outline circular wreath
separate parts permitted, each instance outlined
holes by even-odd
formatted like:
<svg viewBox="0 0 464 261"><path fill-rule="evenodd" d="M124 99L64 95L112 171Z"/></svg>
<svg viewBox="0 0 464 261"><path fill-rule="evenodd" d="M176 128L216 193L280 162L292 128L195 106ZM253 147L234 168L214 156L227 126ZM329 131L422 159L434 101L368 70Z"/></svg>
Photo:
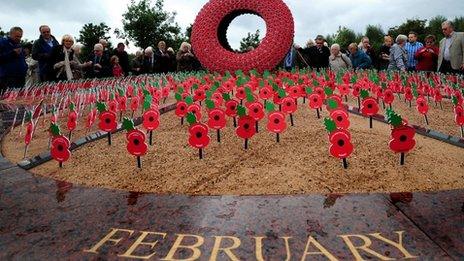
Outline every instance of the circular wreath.
<svg viewBox="0 0 464 261"><path fill-rule="evenodd" d="M212 0L205 5L197 16L192 30L191 41L195 54L203 66L209 70L223 73L227 71L233 72L237 70L249 71L255 69L261 72L274 69L284 58L293 43L294 33L294 24L293 17L287 5L281 0ZM237 53L232 50L227 40L227 30L231 22L237 17L246 14L253 14L259 16L265 21L267 28L267 34L257 48L251 51L244 53Z"/></svg>

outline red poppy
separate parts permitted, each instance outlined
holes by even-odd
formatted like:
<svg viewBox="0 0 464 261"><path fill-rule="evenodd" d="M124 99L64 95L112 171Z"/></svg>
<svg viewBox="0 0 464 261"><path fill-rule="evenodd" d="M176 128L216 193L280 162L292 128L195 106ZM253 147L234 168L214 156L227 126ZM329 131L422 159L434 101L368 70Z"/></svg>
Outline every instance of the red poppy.
<svg viewBox="0 0 464 261"><path fill-rule="evenodd" d="M241 116L238 121L238 126L236 129L236 135L243 139L250 139L256 134L255 123L256 123L254 119L250 116Z"/></svg>
<svg viewBox="0 0 464 261"><path fill-rule="evenodd" d="M273 90L271 88L267 86L268 87L264 87L260 89L259 94L260 99L264 100L268 100L272 98L273 96Z"/></svg>
<svg viewBox="0 0 464 261"><path fill-rule="evenodd" d="M54 137L51 143L51 154L52 158L61 163L67 161L70 157L70 143L67 137L61 135L59 136Z"/></svg>
<svg viewBox="0 0 464 261"><path fill-rule="evenodd" d="M159 112L153 109L149 109L151 110L147 110L143 115L143 123L142 123L145 129L149 131L153 131L157 129L159 127L160 123L159 119L160 117L160 116Z"/></svg>
<svg viewBox="0 0 464 261"><path fill-rule="evenodd" d="M336 88L338 88L340 95L345 96L349 95L350 89L348 84L341 84Z"/></svg>
<svg viewBox="0 0 464 261"><path fill-rule="evenodd" d="M294 86L290 88L289 87L288 93L290 97L296 100L297 99L301 96L301 90L299 86Z"/></svg>
<svg viewBox="0 0 464 261"><path fill-rule="evenodd" d="M286 98L282 99L282 112L286 113L287 114L292 114L296 112L297 108L297 106L294 98L288 97L284 97Z"/></svg>
<svg viewBox="0 0 464 261"><path fill-rule="evenodd" d="M116 112L117 112L118 105L117 101L113 99L114 100L109 101L108 103L109 111Z"/></svg>
<svg viewBox="0 0 464 261"><path fill-rule="evenodd" d="M414 97L413 94L412 89L409 87L405 87L404 91L405 97L406 100L408 101L412 101L413 97Z"/></svg>
<svg viewBox="0 0 464 261"><path fill-rule="evenodd" d="M68 118L67 127L69 131L74 131L77 126L77 113L75 111L71 111L68 116Z"/></svg>
<svg viewBox="0 0 464 261"><path fill-rule="evenodd" d="M235 97L240 100L244 100L246 98L246 94L245 89L244 87L239 87L236 89L236 93Z"/></svg>
<svg viewBox="0 0 464 261"><path fill-rule="evenodd" d="M259 121L263 119L265 115L264 111L264 107L262 103L258 102L255 102L251 103L247 106L249 114L255 121Z"/></svg>
<svg viewBox="0 0 464 261"><path fill-rule="evenodd" d="M361 108L361 111L363 115L371 117L377 114L379 110L379 107L377 101L373 98L367 98L363 100Z"/></svg>
<svg viewBox="0 0 464 261"><path fill-rule="evenodd" d="M333 138L334 140L334 135L337 134L341 132L345 134L348 138L350 141L352 137L352 136L350 132L348 130L342 129L335 129L337 130L330 133L329 134L329 140L330 142Z"/></svg>
<svg viewBox="0 0 464 261"><path fill-rule="evenodd" d="M33 136L34 126L33 120L31 120L27 125L26 127L25 142L26 145L29 145L31 141Z"/></svg>
<svg viewBox="0 0 464 261"><path fill-rule="evenodd" d="M148 147L146 143L146 138L145 133L144 133L136 129L131 131L126 135L128 143L127 145L127 149L130 154L139 157L144 155L147 153Z"/></svg>
<svg viewBox="0 0 464 261"><path fill-rule="evenodd" d="M442 94L441 93L439 88L436 88L434 91L434 98L435 102L440 103L438 102L442 102L443 98Z"/></svg>
<svg viewBox="0 0 464 261"><path fill-rule="evenodd" d="M214 102L216 107L218 107L222 106L222 105L224 101L222 94L220 92L217 92L213 93L213 94L211 98Z"/></svg>
<svg viewBox="0 0 464 261"><path fill-rule="evenodd" d="M347 112L343 110L335 110L329 115L336 124L337 128L346 129L348 129L350 125L349 116Z"/></svg>
<svg viewBox="0 0 464 261"><path fill-rule="evenodd" d="M170 92L170 87L168 86L163 88L162 87L162 92L161 94L162 98L167 98L169 96Z"/></svg>
<svg viewBox="0 0 464 261"><path fill-rule="evenodd" d="M385 103L390 105L391 104L392 104L395 98L392 90L388 88L384 90L384 95L383 99Z"/></svg>
<svg viewBox="0 0 464 261"><path fill-rule="evenodd" d="M177 103L177 105L175 113L178 117L182 118L185 117L188 112L187 109L188 106L186 102L181 101Z"/></svg>
<svg viewBox="0 0 464 261"><path fill-rule="evenodd" d="M199 149L203 149L203 148L207 147L210 141L210 137L208 135L208 127L203 124L197 123L190 126L189 131L190 134L189 143L192 147Z"/></svg>
<svg viewBox="0 0 464 261"><path fill-rule="evenodd" d="M455 114L455 121L458 126L464 126L464 110L462 106L458 105L459 106L456 106L454 110Z"/></svg>
<svg viewBox="0 0 464 261"><path fill-rule="evenodd" d="M89 129L90 129L95 121L97 114L97 109L92 109L89 113L87 117L86 124L86 128Z"/></svg>
<svg viewBox="0 0 464 261"><path fill-rule="evenodd" d="M389 144L391 150L397 153L404 153L408 152L414 148L416 144L416 142L414 139L415 133L416 133L414 128L410 126L406 125L402 125L404 126L397 127L392 130L391 135L392 138Z"/></svg>
<svg viewBox="0 0 464 261"><path fill-rule="evenodd" d="M239 103L235 100L230 100L225 103L226 108L226 112L225 110L226 115L230 117L234 117L237 116L237 108L239 105Z"/></svg>
<svg viewBox="0 0 464 261"><path fill-rule="evenodd" d="M286 129L287 128L287 124L285 119L285 115L283 113L279 112L273 112L268 115L268 119L267 128L269 132L280 134L278 133L283 133Z"/></svg>
<svg viewBox="0 0 464 261"><path fill-rule="evenodd" d="M317 87L313 89L314 93L318 94L322 100L325 100L326 99L326 95L324 89L321 87Z"/></svg>
<svg viewBox="0 0 464 261"><path fill-rule="evenodd" d="M331 144L330 148L330 152L332 156L340 159L345 159L349 157L352 153L354 149L353 145L349 137L346 133L337 131L334 131L336 132L332 135L330 140Z"/></svg>
<svg viewBox="0 0 464 261"><path fill-rule="evenodd" d="M222 109L216 108L209 111L208 116L209 117L208 124L209 128L213 129L218 130L225 128L226 124L225 113Z"/></svg>
<svg viewBox="0 0 464 261"><path fill-rule="evenodd" d="M56 123L57 121L57 117L58 117L56 113L54 112L52 112L50 120L51 123Z"/></svg>
<svg viewBox="0 0 464 261"><path fill-rule="evenodd" d="M206 98L206 94L204 90L205 89L199 88L198 89L194 91L194 100L196 101L200 101L200 102L205 100Z"/></svg>
<svg viewBox="0 0 464 261"><path fill-rule="evenodd" d="M202 116L201 109L200 105L196 104L192 104L186 108L188 113L193 113L195 115L196 119L198 122L201 121Z"/></svg>
<svg viewBox="0 0 464 261"><path fill-rule="evenodd" d="M132 111L134 112L138 110L140 103L139 97L137 96L133 96L135 97L132 97L130 105Z"/></svg>
<svg viewBox="0 0 464 261"><path fill-rule="evenodd" d="M99 118L100 120L99 125L99 129L106 132L113 132L117 127L117 123L116 118L117 120L117 115L113 112L109 111L105 111L101 113L100 112Z"/></svg>
<svg viewBox="0 0 464 261"><path fill-rule="evenodd" d="M321 108L323 104L323 100L319 94L315 93L314 93L309 96L309 105L311 109L319 109Z"/></svg>
<svg viewBox="0 0 464 261"><path fill-rule="evenodd" d="M337 95L331 95L331 96L327 98L327 104L326 109L330 112L337 110L344 109L343 102L341 97Z"/></svg>
<svg viewBox="0 0 464 261"><path fill-rule="evenodd" d="M427 102L424 98L420 97L418 97L416 102L417 104L417 109L419 112L420 113L424 115L428 113L429 108Z"/></svg>
<svg viewBox="0 0 464 261"><path fill-rule="evenodd" d="M118 103L118 110L121 112L126 112L127 108L127 97L125 96L121 96L120 98L119 96Z"/></svg>

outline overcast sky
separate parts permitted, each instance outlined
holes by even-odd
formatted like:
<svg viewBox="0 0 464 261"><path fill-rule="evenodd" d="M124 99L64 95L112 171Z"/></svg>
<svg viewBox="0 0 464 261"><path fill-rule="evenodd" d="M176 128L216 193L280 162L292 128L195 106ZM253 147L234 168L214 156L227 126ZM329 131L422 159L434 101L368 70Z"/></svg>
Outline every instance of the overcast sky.
<svg viewBox="0 0 464 261"><path fill-rule="evenodd" d="M357 0L353 1L339 0L284 0L290 8L294 16L296 28L295 41L302 45L310 38L314 38L319 34L335 33L340 25L351 28L358 32L363 32L368 24L381 25L385 31L392 26L400 24L408 18L413 18L429 19L437 15L443 15L451 19L455 17L464 15L464 0L423 1L419 0L393 0L389 1L377 0ZM42 24L47 24L51 26L53 34L60 39L63 34L68 33L76 37L79 31L85 23L97 23L104 22L113 29L122 27L122 14L126 9L131 0L73 0L48 0L44 1L30 0L0 0L0 27L5 31L13 26L20 25L25 31L24 37L28 39L36 39L38 35L38 27ZM209 0L165 0L165 6L167 10L177 12L176 20L183 29L193 22L199 10ZM254 32L259 28L264 35L265 29L265 23L259 18L255 16L241 16L234 21L228 31L228 38L233 48L237 48L241 39L249 32ZM135 48L131 46L130 50L134 52ZM113 39L113 43L117 43L117 39Z"/></svg>

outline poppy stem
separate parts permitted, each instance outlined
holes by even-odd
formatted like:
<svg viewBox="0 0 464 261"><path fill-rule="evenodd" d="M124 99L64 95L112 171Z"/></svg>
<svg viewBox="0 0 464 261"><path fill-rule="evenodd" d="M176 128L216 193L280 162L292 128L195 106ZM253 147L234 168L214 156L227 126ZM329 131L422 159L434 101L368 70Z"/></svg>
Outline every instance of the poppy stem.
<svg viewBox="0 0 464 261"><path fill-rule="evenodd" d="M119 116L120 120L121 122L122 120L123 112L121 110L120 112L120 118Z"/></svg>
<svg viewBox="0 0 464 261"><path fill-rule="evenodd" d="M28 145L26 145L24 151L24 155L23 159L26 159L28 149Z"/></svg>
<svg viewBox="0 0 464 261"><path fill-rule="evenodd" d="M245 150L248 150L248 139L245 139L245 143L244 146Z"/></svg>
<svg viewBox="0 0 464 261"><path fill-rule="evenodd" d="M163 105L164 104L166 103L167 97L165 97L163 101Z"/></svg>
<svg viewBox="0 0 464 261"><path fill-rule="evenodd" d="M348 163L346 158L343 158L342 162L343 160L343 165L344 169L348 169Z"/></svg>
<svg viewBox="0 0 464 261"><path fill-rule="evenodd" d="M345 102L348 102L348 97L349 96L345 95Z"/></svg>
<svg viewBox="0 0 464 261"><path fill-rule="evenodd" d="M131 117L133 120L135 112L136 111L132 111L132 115Z"/></svg>
<svg viewBox="0 0 464 261"><path fill-rule="evenodd" d="M390 110L393 110L392 104L391 103L389 104Z"/></svg>
<svg viewBox="0 0 464 261"><path fill-rule="evenodd" d="M428 119L427 114L424 114L424 118L425 118L426 125L429 125L429 123Z"/></svg>
<svg viewBox="0 0 464 261"><path fill-rule="evenodd" d="M283 105L279 104L279 109L280 113L282 110L282 106Z"/></svg>
<svg viewBox="0 0 464 261"><path fill-rule="evenodd" d="M278 132L276 135L276 142L279 143L280 143L280 135Z"/></svg>
<svg viewBox="0 0 464 261"><path fill-rule="evenodd" d="M401 153L400 158L400 164L402 167L405 163L405 153Z"/></svg>
<svg viewBox="0 0 464 261"><path fill-rule="evenodd" d="M217 142L220 143L221 143L221 136L220 129L218 129L217 132Z"/></svg>
<svg viewBox="0 0 464 261"><path fill-rule="evenodd" d="M199 150L199 156L200 160L203 159L203 150L201 147Z"/></svg>
<svg viewBox="0 0 464 261"><path fill-rule="evenodd" d="M59 164L59 168L63 168L63 162L60 161Z"/></svg>
<svg viewBox="0 0 464 261"><path fill-rule="evenodd" d="M370 118L369 122L370 120L370 129L374 128L373 127L373 117L372 116L368 117Z"/></svg>
<svg viewBox="0 0 464 261"><path fill-rule="evenodd" d="M141 157L139 156L137 156L137 165L140 170L142 167Z"/></svg>
<svg viewBox="0 0 464 261"><path fill-rule="evenodd" d="M236 129L237 126L237 122L236 117L233 117L233 124Z"/></svg>
<svg viewBox="0 0 464 261"><path fill-rule="evenodd" d="M256 133L259 133L259 122L257 121L255 121L255 125Z"/></svg>
<svg viewBox="0 0 464 261"><path fill-rule="evenodd" d="M413 101L409 100L409 107L412 108L412 102Z"/></svg>
<svg viewBox="0 0 464 261"><path fill-rule="evenodd" d="M73 140L72 139L72 131L70 131L68 137L69 137L69 141Z"/></svg>
<svg viewBox="0 0 464 261"><path fill-rule="evenodd" d="M461 138L464 138L464 127L462 124L461 127Z"/></svg>
<svg viewBox="0 0 464 261"><path fill-rule="evenodd" d="M181 125L184 125L184 117L181 117Z"/></svg>
<svg viewBox="0 0 464 261"><path fill-rule="evenodd" d="M151 147L153 144L152 140L153 142L153 131L150 131L149 134L149 143Z"/></svg>
<svg viewBox="0 0 464 261"><path fill-rule="evenodd" d="M294 126L294 123L293 114L290 114L291 127L292 126Z"/></svg>
<svg viewBox="0 0 464 261"><path fill-rule="evenodd" d="M441 101L439 102L441 110L443 110L443 106Z"/></svg>
<svg viewBox="0 0 464 261"><path fill-rule="evenodd" d="M306 96L303 96L303 104L307 103L306 102Z"/></svg>
<svg viewBox="0 0 464 261"><path fill-rule="evenodd" d="M320 119L321 118L320 113L318 107L316 110L317 114L317 118Z"/></svg>
<svg viewBox="0 0 464 261"><path fill-rule="evenodd" d="M382 105L384 110L386 107L384 100L382 100Z"/></svg>
<svg viewBox="0 0 464 261"><path fill-rule="evenodd" d="M361 105L360 97L359 96L357 97L358 101L358 111L360 111Z"/></svg>
<svg viewBox="0 0 464 261"><path fill-rule="evenodd" d="M267 101L267 100L264 100L264 106L266 109Z"/></svg>
<svg viewBox="0 0 464 261"><path fill-rule="evenodd" d="M112 145L111 132L108 132L108 145L111 146Z"/></svg>

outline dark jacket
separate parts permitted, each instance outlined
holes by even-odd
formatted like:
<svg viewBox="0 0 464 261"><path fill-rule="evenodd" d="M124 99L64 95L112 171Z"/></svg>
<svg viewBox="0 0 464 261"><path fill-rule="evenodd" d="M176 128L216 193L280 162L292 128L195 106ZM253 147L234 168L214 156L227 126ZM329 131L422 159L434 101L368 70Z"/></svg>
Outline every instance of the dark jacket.
<svg viewBox="0 0 464 261"><path fill-rule="evenodd" d="M104 54L100 57L96 57L94 53L92 53L87 61L93 63L93 66L86 68L85 73L86 77L89 78L102 78L111 77L112 75L112 69L109 58L108 56ZM96 68L95 65L98 64L103 68L100 69Z"/></svg>
<svg viewBox="0 0 464 261"><path fill-rule="evenodd" d="M195 67L195 57L193 56L185 56L184 54L188 53L181 50L179 50L176 57L177 63L177 71L180 72L187 72L194 71Z"/></svg>
<svg viewBox="0 0 464 261"><path fill-rule="evenodd" d="M139 75L144 73L143 70L143 64L144 62L143 57L139 58L138 59L137 57L132 60L132 68L131 70L133 75Z"/></svg>
<svg viewBox="0 0 464 261"><path fill-rule="evenodd" d="M296 49L292 47L284 58L285 59L281 62L282 68L283 68L287 70L291 70L298 67L299 68L303 68L307 67L307 57L303 57L305 56L305 52L303 48Z"/></svg>
<svg viewBox="0 0 464 261"><path fill-rule="evenodd" d="M151 57L144 56L143 59L142 74L151 74L155 73L156 65L156 61L155 57Z"/></svg>
<svg viewBox="0 0 464 261"><path fill-rule="evenodd" d="M310 66L316 69L327 68L329 67L329 58L331 54L329 48L325 46L323 46L320 48L316 47L318 46L314 46L304 50L304 51L307 55L309 61L308 61Z"/></svg>
<svg viewBox="0 0 464 261"><path fill-rule="evenodd" d="M125 75L129 75L130 69L129 57L127 52L125 51L124 50L121 54L116 48L113 52L113 55L117 56L119 59L119 63L123 70Z"/></svg>
<svg viewBox="0 0 464 261"><path fill-rule="evenodd" d="M364 51L360 50L358 50L355 54L351 54L350 57L354 69L368 69L371 67L372 63L372 62L370 58Z"/></svg>
<svg viewBox="0 0 464 261"><path fill-rule="evenodd" d="M0 78L25 78L27 71L28 67L25 59L25 55L22 49L19 55L13 50L18 48L22 48L20 44L14 43L9 37L5 37L0 39Z"/></svg>
<svg viewBox="0 0 464 261"><path fill-rule="evenodd" d="M155 59L155 72L158 73L168 73L169 71L171 60L169 55L167 51L166 50L164 54L168 54L164 56L158 48L154 53Z"/></svg>
<svg viewBox="0 0 464 261"><path fill-rule="evenodd" d="M38 61L39 65L39 76L42 81L48 80L52 80L54 77L53 69L53 65L51 62L50 58L53 48L60 45L53 35L51 41L53 46L51 46L44 40L41 35L40 38L34 42L32 50L32 58Z"/></svg>
<svg viewBox="0 0 464 261"><path fill-rule="evenodd" d="M50 57L50 61L54 74L54 79L60 81L58 80L62 80L66 81L67 77L65 71L63 71L59 76L58 74L60 70L58 69L54 69L54 65L60 62L65 61L65 54L63 50L63 45L59 45L55 47L52 50ZM74 52L73 49L70 53L69 57L69 61L73 61L74 59Z"/></svg>

